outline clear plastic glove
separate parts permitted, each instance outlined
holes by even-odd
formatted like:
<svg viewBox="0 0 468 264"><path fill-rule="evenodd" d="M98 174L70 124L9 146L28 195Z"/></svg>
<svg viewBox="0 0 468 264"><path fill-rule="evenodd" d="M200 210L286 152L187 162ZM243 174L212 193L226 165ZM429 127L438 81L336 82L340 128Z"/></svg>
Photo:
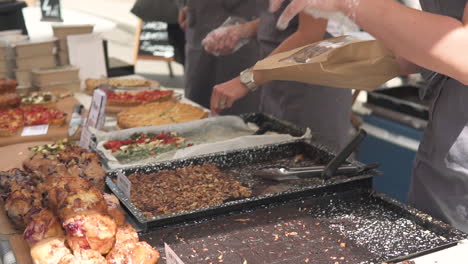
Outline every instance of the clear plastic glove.
<svg viewBox="0 0 468 264"><path fill-rule="evenodd" d="M244 19L236 17L229 17L220 27L210 32L205 38L202 42L202 44L207 52L212 54L216 56L223 56L228 55L234 53L249 42L249 38L244 26L246 22Z"/></svg>
<svg viewBox="0 0 468 264"><path fill-rule="evenodd" d="M277 28L282 30L286 29L292 19L301 12L305 12L317 18L335 19L336 20L344 14L339 13L346 7L352 9L359 5L359 0L292 0L280 17L277 23ZM270 12L274 12L278 11L281 7L284 0L270 0Z"/></svg>

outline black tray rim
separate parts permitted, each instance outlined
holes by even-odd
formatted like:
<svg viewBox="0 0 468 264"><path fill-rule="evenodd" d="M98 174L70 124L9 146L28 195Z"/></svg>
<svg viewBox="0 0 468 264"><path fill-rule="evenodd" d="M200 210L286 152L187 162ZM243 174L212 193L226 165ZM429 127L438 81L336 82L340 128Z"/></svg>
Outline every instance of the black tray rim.
<svg viewBox="0 0 468 264"><path fill-rule="evenodd" d="M139 170L150 167L168 167L172 164L181 163L186 163L190 164L194 161L214 157L219 157L231 155L242 152L249 151L257 151L273 147L283 146L291 144L302 144L316 149L331 155L335 155L335 153L329 151L326 147L302 140L296 140L291 142L280 144L268 144L250 148L225 151L196 156L187 158L170 160L157 163L140 166L121 168L107 171L106 180L106 184L109 188L119 199L123 203L125 207L140 224L146 225L152 223L173 219L198 213L202 213L208 211L226 209L242 203L252 203L265 201L266 202L271 199L280 198L289 194L297 194L309 192L321 188L333 186L337 186L352 182L363 180L370 179L381 174L378 170L371 170L361 175L349 177L345 179L339 180L332 183L318 184L296 189L289 190L285 192L262 195L251 198L230 201L223 204L214 206L201 208L158 217L147 218L143 214L123 193L111 179L116 178L117 173L121 172ZM363 164L349 157L346 161L352 164L363 166ZM159 171L156 168L154 172Z"/></svg>

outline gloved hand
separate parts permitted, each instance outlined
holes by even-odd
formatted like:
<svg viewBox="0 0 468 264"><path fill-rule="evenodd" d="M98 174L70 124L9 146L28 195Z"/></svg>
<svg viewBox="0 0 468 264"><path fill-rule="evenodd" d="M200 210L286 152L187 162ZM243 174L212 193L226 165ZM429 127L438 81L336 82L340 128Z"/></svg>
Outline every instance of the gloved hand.
<svg viewBox="0 0 468 264"><path fill-rule="evenodd" d="M359 4L359 0L292 0L280 17L277 23L277 27L280 29L285 29L293 18L301 12L303 11L318 18L325 18L329 19L336 15L337 12L341 12L347 8L349 9L356 8ZM274 12L278 11L284 1L285 0L270 0L270 12Z"/></svg>
<svg viewBox="0 0 468 264"><path fill-rule="evenodd" d="M202 42L203 45L206 51L214 55L218 56L222 56L231 54L235 52L247 37L244 34L243 27L242 23L237 25L222 27L218 28L209 33Z"/></svg>

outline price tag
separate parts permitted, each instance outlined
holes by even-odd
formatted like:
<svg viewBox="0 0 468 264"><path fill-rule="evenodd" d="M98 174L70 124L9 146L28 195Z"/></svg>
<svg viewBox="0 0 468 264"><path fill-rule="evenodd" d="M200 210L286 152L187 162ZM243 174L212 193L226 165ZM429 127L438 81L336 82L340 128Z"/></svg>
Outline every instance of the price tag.
<svg viewBox="0 0 468 264"><path fill-rule="evenodd" d="M45 124L47 125L41 125L24 127L21 136L31 136L46 135L48 132L49 125Z"/></svg>
<svg viewBox="0 0 468 264"><path fill-rule="evenodd" d="M88 129L88 127L92 127L97 129L101 129L104 127L105 119L105 111L107 100L107 94L103 91L99 89L96 89L93 94L92 104L86 121L83 127L79 145L84 148L89 149L91 141L91 134Z"/></svg>
<svg viewBox="0 0 468 264"><path fill-rule="evenodd" d="M123 172L119 171L117 173L117 186L124 194L128 199L131 199L131 183L127 176L125 176Z"/></svg>
<svg viewBox="0 0 468 264"><path fill-rule="evenodd" d="M165 243L165 247L166 261L167 264L184 264L184 263L175 252L171 249L167 243Z"/></svg>

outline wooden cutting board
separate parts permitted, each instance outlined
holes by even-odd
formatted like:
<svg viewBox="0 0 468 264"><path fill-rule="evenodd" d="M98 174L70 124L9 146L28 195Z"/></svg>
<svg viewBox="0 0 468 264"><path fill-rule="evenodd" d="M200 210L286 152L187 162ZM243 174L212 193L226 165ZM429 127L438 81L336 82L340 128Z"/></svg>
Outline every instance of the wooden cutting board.
<svg viewBox="0 0 468 264"><path fill-rule="evenodd" d="M22 130L20 130L19 134L14 136L6 137L0 137L0 147L10 145L28 142L41 141L54 141L68 137L68 125L71 118L71 113L72 115L74 105L80 103L73 97L68 97L57 102L57 109L67 113L67 119L64 125L60 127L49 127L47 135L34 136L30 136L22 137L21 134Z"/></svg>
<svg viewBox="0 0 468 264"><path fill-rule="evenodd" d="M33 141L35 142L30 142L10 145L2 147L0 147L0 154L2 157L0 160L0 171L4 171L9 170L15 168L21 168L23 161L30 157L32 154L28 148L30 147L52 143L54 141Z"/></svg>

